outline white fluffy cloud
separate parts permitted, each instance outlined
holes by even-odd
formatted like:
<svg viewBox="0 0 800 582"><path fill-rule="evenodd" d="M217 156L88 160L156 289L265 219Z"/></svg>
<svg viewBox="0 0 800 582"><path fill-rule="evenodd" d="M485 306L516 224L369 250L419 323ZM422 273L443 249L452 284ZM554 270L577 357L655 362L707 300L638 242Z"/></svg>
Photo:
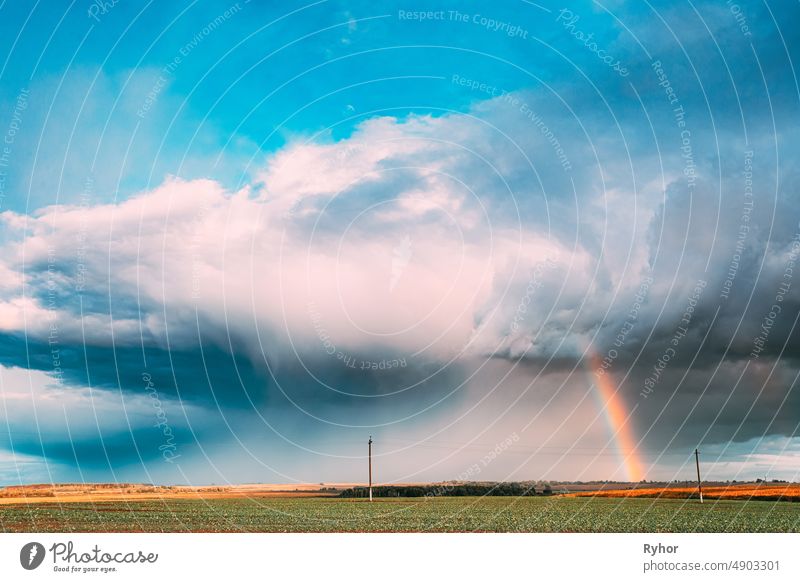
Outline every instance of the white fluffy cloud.
<svg viewBox="0 0 800 582"><path fill-rule="evenodd" d="M554 234L524 226L504 214L506 192L496 195L483 189L492 170L477 151L494 138L491 128L459 115L439 118L413 117L405 122L385 117L364 123L351 138L333 144L295 143L270 158L257 184L231 193L214 181L168 179L159 187L114 205L46 207L30 217L4 212L3 221L13 239L0 267L8 273L0 306L0 327L7 332L27 331L33 338L46 338L52 325L57 326L62 341L125 345L139 343L180 345L197 341L199 333L225 344L225 334L251 339L254 329L270 338L263 349L269 354L292 343L301 350L321 350L321 334L352 351L379 347L405 353L424 352L437 360L465 351L491 353L509 341L505 336L540 325L556 297L520 308L533 273L548 265L543 275L551 286L566 284L560 295L575 307L590 288L598 261L579 245L571 247Z"/></svg>

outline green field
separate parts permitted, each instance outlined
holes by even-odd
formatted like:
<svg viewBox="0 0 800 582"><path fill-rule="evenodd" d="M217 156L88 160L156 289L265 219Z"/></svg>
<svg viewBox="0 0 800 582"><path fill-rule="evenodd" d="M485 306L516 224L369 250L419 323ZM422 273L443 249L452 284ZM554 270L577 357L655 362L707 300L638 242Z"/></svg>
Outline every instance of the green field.
<svg viewBox="0 0 800 582"><path fill-rule="evenodd" d="M0 506L0 530L7 532L209 532L513 532L800 532L800 503L760 501L715 501L701 505L696 501L643 499L476 497L380 499L374 502L329 498L257 498L86 503L15 505Z"/></svg>

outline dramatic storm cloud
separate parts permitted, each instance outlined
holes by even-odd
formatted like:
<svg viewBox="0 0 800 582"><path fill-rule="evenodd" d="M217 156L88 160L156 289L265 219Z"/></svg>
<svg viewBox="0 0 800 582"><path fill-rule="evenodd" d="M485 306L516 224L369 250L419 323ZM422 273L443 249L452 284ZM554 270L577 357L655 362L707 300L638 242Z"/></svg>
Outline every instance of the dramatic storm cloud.
<svg viewBox="0 0 800 582"><path fill-rule="evenodd" d="M54 54L20 94L25 62L17 64L1 95L11 139L3 163L0 274L0 377L3 393L0 476L4 481L106 479L196 482L360 479L365 438L374 435L382 481L456 478L505 438L515 443L483 469L479 479L685 478L689 451L702 444L717 479L797 474L798 427L800 206L798 197L796 32L778 25L764 5L746 4L747 30L723 2L698 6L577 8L469 9L510 25L493 29L481 19L419 23L390 5L355 15L336 8L311 8L300 29L254 30L281 15L248 4L251 23L234 16L195 49L171 44L141 55L141 39L100 67L101 55L84 56L61 85L52 72L62 66ZM184 21L186 36L217 14L212 10ZM253 33L264 41L232 56L225 52ZM129 16L120 5L102 26L121 27ZM156 30L170 20L164 15L150 15ZM27 42L37 47L47 39L31 32Z"/></svg>

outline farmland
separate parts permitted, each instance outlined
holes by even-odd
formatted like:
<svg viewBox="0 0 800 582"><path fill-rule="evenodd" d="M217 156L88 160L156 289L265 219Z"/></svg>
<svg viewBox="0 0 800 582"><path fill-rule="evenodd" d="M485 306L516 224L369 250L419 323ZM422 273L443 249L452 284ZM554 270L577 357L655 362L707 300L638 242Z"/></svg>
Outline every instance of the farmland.
<svg viewBox="0 0 800 582"><path fill-rule="evenodd" d="M132 501L41 503L30 500L24 504L0 505L0 531L9 532L300 532L780 532L800 532L800 503L756 500L713 500L701 505L697 500L596 497L475 497L378 499L371 503L366 500L318 497L264 497L147 499Z"/></svg>
<svg viewBox="0 0 800 582"><path fill-rule="evenodd" d="M774 484L764 483L762 484L746 484L711 486L704 486L703 491L705 499L749 500L754 499L776 501L800 501L800 485L789 483ZM698 498L698 491L696 486L690 487L638 487L630 489L617 489L581 492L571 494L577 497L645 498L680 499Z"/></svg>

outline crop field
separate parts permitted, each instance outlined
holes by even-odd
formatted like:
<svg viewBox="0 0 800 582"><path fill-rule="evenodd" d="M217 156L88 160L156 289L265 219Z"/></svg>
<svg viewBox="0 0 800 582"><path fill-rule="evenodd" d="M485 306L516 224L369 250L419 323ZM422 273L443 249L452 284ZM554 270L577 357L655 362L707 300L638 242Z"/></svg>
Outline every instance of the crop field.
<svg viewBox="0 0 800 582"><path fill-rule="evenodd" d="M716 500L701 505L697 500L552 496L548 497L474 497L378 499L372 503L362 500L331 498L273 498L177 499L83 503L34 503L0 506L0 531L11 532L800 532L800 504L792 502Z"/></svg>
<svg viewBox="0 0 800 582"><path fill-rule="evenodd" d="M774 501L800 501L800 487L796 484L750 484L744 485L738 484L734 485L703 487L703 494L706 499L726 499L747 500L756 499ZM592 491L572 493L577 497L655 497L665 499L679 499L698 498L697 487L658 487L652 488L638 487L633 489Z"/></svg>

